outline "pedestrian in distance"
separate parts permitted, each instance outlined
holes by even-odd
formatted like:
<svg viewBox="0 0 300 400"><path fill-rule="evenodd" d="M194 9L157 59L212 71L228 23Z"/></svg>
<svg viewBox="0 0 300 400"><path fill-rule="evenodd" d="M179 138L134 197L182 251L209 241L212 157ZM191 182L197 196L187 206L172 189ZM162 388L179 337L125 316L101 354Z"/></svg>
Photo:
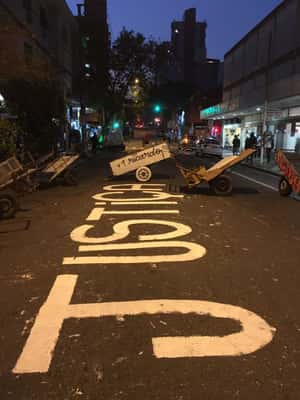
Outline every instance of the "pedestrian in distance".
<svg viewBox="0 0 300 400"><path fill-rule="evenodd" d="M255 132L251 132L249 140L249 148L251 149L255 149L256 151L257 145L257 139L254 133ZM251 162L253 162L254 152L250 157Z"/></svg>
<svg viewBox="0 0 300 400"><path fill-rule="evenodd" d="M262 142L263 140L261 134L259 137L258 135L256 149L255 158L261 159L260 158L261 150Z"/></svg>
<svg viewBox="0 0 300 400"><path fill-rule="evenodd" d="M247 136L245 142L245 149L249 149L250 147L250 139L248 135Z"/></svg>
<svg viewBox="0 0 300 400"><path fill-rule="evenodd" d="M237 136L239 135L235 135L233 142L233 155L239 155L240 151L240 144L241 146L240 138Z"/></svg>
<svg viewBox="0 0 300 400"><path fill-rule="evenodd" d="M92 153L95 154L96 154L97 150L98 142L98 137L96 133L93 134L95 135L93 135L91 140L92 144Z"/></svg>
<svg viewBox="0 0 300 400"><path fill-rule="evenodd" d="M273 144L273 139L271 135L268 135L266 139L266 144L265 144L267 160L267 163L270 163L271 161L271 156L274 145Z"/></svg>

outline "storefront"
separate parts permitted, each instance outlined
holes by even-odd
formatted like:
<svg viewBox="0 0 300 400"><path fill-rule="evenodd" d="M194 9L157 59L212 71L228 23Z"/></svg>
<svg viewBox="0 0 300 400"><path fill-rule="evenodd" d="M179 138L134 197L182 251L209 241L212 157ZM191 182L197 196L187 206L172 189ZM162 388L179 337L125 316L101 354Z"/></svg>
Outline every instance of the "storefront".
<svg viewBox="0 0 300 400"><path fill-rule="evenodd" d="M278 124L276 131L276 148L284 149L290 151L295 151L295 150L299 152L300 146L300 117L298 121L286 121L288 122Z"/></svg>
<svg viewBox="0 0 300 400"><path fill-rule="evenodd" d="M237 136L241 139L242 127L241 120L237 118L236 119L224 121L223 130L223 148L228 149L232 148L233 144L233 139L234 141L235 136Z"/></svg>
<svg viewBox="0 0 300 400"><path fill-rule="evenodd" d="M248 115L244 117L243 121L243 125L240 138L241 140L241 148L244 149L245 147L246 142L247 138L250 138L251 134L254 134L258 141L259 143L259 137L260 139L263 129L263 115L260 111L256 114Z"/></svg>

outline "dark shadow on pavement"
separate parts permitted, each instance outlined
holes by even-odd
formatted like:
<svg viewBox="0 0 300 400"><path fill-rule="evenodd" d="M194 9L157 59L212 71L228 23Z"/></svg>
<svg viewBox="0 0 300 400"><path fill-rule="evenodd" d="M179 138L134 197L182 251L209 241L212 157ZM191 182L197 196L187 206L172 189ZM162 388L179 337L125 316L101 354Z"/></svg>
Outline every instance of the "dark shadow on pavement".
<svg viewBox="0 0 300 400"><path fill-rule="evenodd" d="M183 186L179 186L181 187L175 189L171 187L170 188L170 192L183 193L183 194L194 195L201 195L210 196L221 197L223 196L218 196L208 187L203 186L199 186L192 188L185 187ZM227 197L234 196L242 194L255 195L259 194L259 191L253 188L238 187L234 187L232 193L233 194L225 197Z"/></svg>
<svg viewBox="0 0 300 400"><path fill-rule="evenodd" d="M260 192L257 190L253 188L247 187L234 187L233 190L233 195L243 194L258 195Z"/></svg>
<svg viewBox="0 0 300 400"><path fill-rule="evenodd" d="M23 231L27 231L29 229L31 222L30 220L15 220L7 221L9 220L5 220L0 222L0 234L14 233Z"/></svg>

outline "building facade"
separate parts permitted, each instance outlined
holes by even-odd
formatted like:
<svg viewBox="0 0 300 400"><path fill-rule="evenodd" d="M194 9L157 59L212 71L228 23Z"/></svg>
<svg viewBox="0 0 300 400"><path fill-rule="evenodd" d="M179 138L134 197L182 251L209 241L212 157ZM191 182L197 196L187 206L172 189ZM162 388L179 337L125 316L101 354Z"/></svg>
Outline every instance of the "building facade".
<svg viewBox="0 0 300 400"><path fill-rule="evenodd" d="M80 80L81 84L80 91L81 102L86 106L98 109L102 107L108 83L109 61L110 35L107 19L107 0L86 0L82 3L77 5L78 11L77 21L78 21L80 36Z"/></svg>
<svg viewBox="0 0 300 400"><path fill-rule="evenodd" d="M223 100L222 104L203 110L201 114L201 118L208 118L215 124L222 122L223 130L223 143L232 144L233 137L237 134L241 137L242 145L252 132L263 142L265 135L272 135L275 147L293 150L300 141L300 0L285 0L244 37L225 55L224 66L224 77Z"/></svg>
<svg viewBox="0 0 300 400"><path fill-rule="evenodd" d="M191 84L197 84L199 79L199 67L206 62L207 55L206 44L206 30L207 26L206 22L197 22L196 17L196 8L192 8L185 11L182 21L174 21L171 26L171 37L172 51L175 62L174 80L181 81Z"/></svg>
<svg viewBox="0 0 300 400"><path fill-rule="evenodd" d="M76 50L78 35L77 23L66 3L65 0L0 0L0 80L4 80L17 77L34 76L42 78L50 78L58 81L66 99L71 99L72 93L73 80L76 76L76 67L77 63Z"/></svg>

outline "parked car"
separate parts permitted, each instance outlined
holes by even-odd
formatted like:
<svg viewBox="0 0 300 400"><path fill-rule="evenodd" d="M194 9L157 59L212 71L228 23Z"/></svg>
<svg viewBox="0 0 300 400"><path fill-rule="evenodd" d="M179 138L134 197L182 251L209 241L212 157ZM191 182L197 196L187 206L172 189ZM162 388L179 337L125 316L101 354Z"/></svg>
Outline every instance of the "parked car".
<svg viewBox="0 0 300 400"><path fill-rule="evenodd" d="M197 155L201 156L206 155L222 158L233 155L232 151L224 148L220 142L217 139L213 138L204 138L198 145L197 151Z"/></svg>

